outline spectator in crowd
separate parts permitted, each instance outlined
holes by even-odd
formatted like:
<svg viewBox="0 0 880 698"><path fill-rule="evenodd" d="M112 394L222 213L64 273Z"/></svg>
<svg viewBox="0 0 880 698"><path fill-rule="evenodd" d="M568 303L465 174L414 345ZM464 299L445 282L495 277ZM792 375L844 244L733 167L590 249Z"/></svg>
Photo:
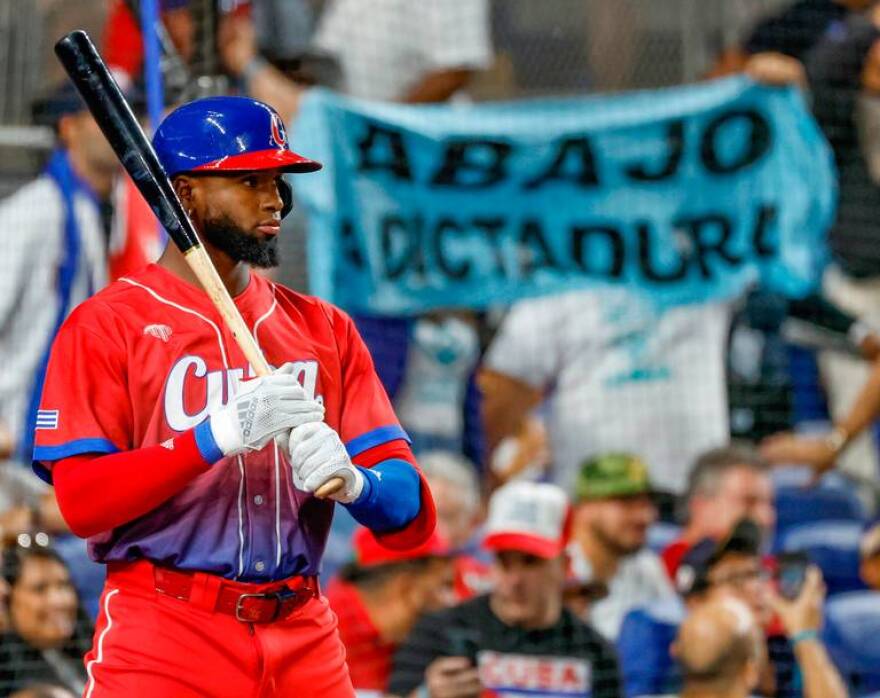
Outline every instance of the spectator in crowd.
<svg viewBox="0 0 880 698"><path fill-rule="evenodd" d="M58 507L53 489L34 476L32 471L13 461L0 462L0 546L14 544L20 535L42 530L54 537L54 550L65 560L83 606L91 618L95 617L104 580L104 569L88 558L85 541L71 535Z"/></svg>
<svg viewBox="0 0 880 698"><path fill-rule="evenodd" d="M316 46L336 56L342 67L344 93L361 98L417 103L445 101L465 87L475 71L488 68L492 60L489 26L489 3L485 0L450 0L440 3L413 3L406 0L378 0L371 3L367 13L359 0L331 0L320 20L314 41Z"/></svg>
<svg viewBox="0 0 880 698"><path fill-rule="evenodd" d="M91 631L90 624L80 609L77 597L64 562L47 544L45 533L32 536L21 536L19 544L3 553L2 577L10 588L9 606L10 628L0 643L0 687L8 691L24 688L36 681L62 685L79 696L87 681L81 658L90 645Z"/></svg>
<svg viewBox="0 0 880 698"><path fill-rule="evenodd" d="M104 59L119 84L126 90L140 81L144 58L143 41L139 18L134 15L131 4L125 0L113 0L110 4L104 32ZM196 44L196 25L190 7L190 0L160 0L159 5L161 13L161 30L167 39L168 49L175 52L177 61L182 61L177 68L183 67L192 57ZM165 77L172 89L178 90L183 86L178 84L181 77L185 79L187 75L173 75L166 73Z"/></svg>
<svg viewBox="0 0 880 698"><path fill-rule="evenodd" d="M688 616L680 628L672 651L681 668L683 676L683 687L679 695L683 698L748 698L757 686L766 660L766 652L760 630L748 606L736 599L728 597L704 604Z"/></svg>
<svg viewBox="0 0 880 698"><path fill-rule="evenodd" d="M51 423L36 424L37 406L52 338L69 311L105 283L107 226L109 222L109 200L120 163L71 84L66 83L38 106L37 121L54 125L59 144L41 175L0 203L0 230L4 231L4 253L0 259L0 275L6 285L0 304L0 354L4 359L0 368L0 426L11 435L11 445L0 458L16 454L21 462L30 463L34 427L52 427Z"/></svg>
<svg viewBox="0 0 880 698"><path fill-rule="evenodd" d="M726 383L726 360L732 303L709 303L659 310L647 298L625 288L604 288L520 301L510 309L485 355L478 380L483 393L483 419L489 451L494 451L506 438L524 433L534 410L540 405L546 422L552 464L550 478L567 489L573 485L582 454L633 449L649 463L658 501L665 519L674 497L685 493L690 467L700 453L729 442L728 397ZM791 308L824 329L851 321L816 298Z"/></svg>
<svg viewBox="0 0 880 698"><path fill-rule="evenodd" d="M495 588L489 595L481 596L450 609L422 617L395 656L389 692L399 697L426 696L433 698L478 698L483 692L528 691L531 696L576 695L600 698L620 696L620 682L614 650L594 631L563 606L562 593L566 572L565 550L567 535L568 504L565 493L553 484L514 482L499 488L491 497L484 545L494 553Z"/></svg>
<svg viewBox="0 0 880 698"><path fill-rule="evenodd" d="M422 613L439 610L452 602L452 571L448 545L437 532L419 547L403 551L396 551L383 547L369 529L359 527L353 537L355 558L327 588L326 596L338 618L340 637L346 648L346 657L354 690L383 693L387 688L393 653Z"/></svg>
<svg viewBox="0 0 880 698"><path fill-rule="evenodd" d="M475 467L471 462L454 452L437 450L424 452L419 455L419 463L430 485L437 510L438 528L453 550L457 551L470 549L475 545L474 537L482 517L482 506L480 486Z"/></svg>
<svg viewBox="0 0 880 698"><path fill-rule="evenodd" d="M521 433L532 411L545 400L552 481L567 489L574 486L584 454L634 450L650 464L652 485L663 494L682 494L686 486L689 464L704 450L721 445L729 439L724 361L729 318L728 305L715 303L678 307L660 313L646 298L624 288L605 288L521 301L510 309L484 358L479 383L483 393L483 420L490 452L507 437Z"/></svg>
<svg viewBox="0 0 880 698"><path fill-rule="evenodd" d="M873 146L861 136L876 130L876 96L880 87L880 41L878 37L880 15L875 8L870 12L849 14L845 22L837 22L835 31L822 37L810 51L805 63L812 93L813 112L833 149L838 169L839 193L837 219L830 233L830 243L835 264L825 273L824 286L827 296L861 319L866 327L876 326L880 304L877 280L880 276L880 256L877 252L877 220L880 213L880 186L871 166ZM765 444L765 456L774 462L805 462L821 473L836 464L843 470L865 479L876 480L879 466L876 438L866 427L877 415L876 395L871 394L880 379L877 368L838 353L826 352L819 358L834 426L823 438L799 438L789 434L780 435ZM871 3L847 3L866 7Z"/></svg>
<svg viewBox="0 0 880 698"><path fill-rule="evenodd" d="M765 695L786 696L799 695L798 685L802 683L805 698L838 698L846 695L842 680L828 658L817 632L821 627L825 589L819 569L813 566L808 568L802 588L793 600L784 599L775 590L760 555L761 529L754 521L743 519L735 525L729 537L720 542L707 538L693 546L683 559L676 576L677 587L692 611L707 602L726 597L736 598L748 606L765 635L769 664L761 679L761 692Z"/></svg>
<svg viewBox="0 0 880 698"><path fill-rule="evenodd" d="M859 547L860 555L860 575L863 582L873 590L880 591L880 521L876 521L867 527L861 538Z"/></svg>
<svg viewBox="0 0 880 698"><path fill-rule="evenodd" d="M670 578L674 579L681 559L694 544L707 538L719 541L727 537L741 518L748 517L761 527L763 542L772 538L776 520L773 485L767 465L755 451L743 446L731 446L707 451L698 457L690 473L686 497L686 524L680 537L665 548L661 555Z"/></svg>
<svg viewBox="0 0 880 698"><path fill-rule="evenodd" d="M683 557L676 573L675 581L677 589L692 610L705 601L720 597L731 596L746 604L767 638L766 645L769 659L760 678L760 688L763 695L788 696L787 690L792 688L794 660L791 650L778 627L771 627L773 616L770 598L770 574L764 566L759 552L761 535L759 527L747 518L735 523L728 535L719 540L706 538L693 545Z"/></svg>
<svg viewBox="0 0 880 698"><path fill-rule="evenodd" d="M646 547L648 528L656 520L657 510L651 499L651 489L646 466L635 456L611 453L589 459L583 463L575 489L576 499L573 517L572 540L568 548L572 575L577 582L587 585L605 584L608 591L607 596L591 604L586 618L602 635L611 640L617 638L623 618L632 608L674 595L674 591L656 554Z"/></svg>
<svg viewBox="0 0 880 698"><path fill-rule="evenodd" d="M728 535L721 539L705 538L695 543L682 558L675 577L676 587L680 594L689 602L701 601L716 593L734 595L748 605L761 627L766 627L772 619L770 596L769 574L761 560L761 531L758 525L749 519L744 518L734 523Z"/></svg>
<svg viewBox="0 0 880 698"><path fill-rule="evenodd" d="M758 22L741 45L725 51L719 59L713 74L719 75L743 70L762 82L773 84L806 83L807 78L804 63L812 49L831 31L845 21L850 13L863 11L871 6L874 0L798 0L789 4L780 12L773 14Z"/></svg>
<svg viewBox="0 0 880 698"><path fill-rule="evenodd" d="M491 585L491 568L482 558L477 531L483 515L480 485L474 465L459 455L446 451L429 451L419 455L419 463L432 491L437 511L438 529L454 551L455 591L458 599L463 600L488 591Z"/></svg>
<svg viewBox="0 0 880 698"><path fill-rule="evenodd" d="M454 0L442 3L410 3L405 0L380 0L370 4L368 12L359 0L331 0L320 18L312 46L336 57L342 68L341 91L352 96L379 100L418 103L445 101L465 87L475 71L487 68L492 60L487 0ZM219 48L224 65L232 75L242 80L244 89L252 96L270 104L286 119L296 114L302 90L260 55L255 27L249 18L239 14L228 18L221 30Z"/></svg>

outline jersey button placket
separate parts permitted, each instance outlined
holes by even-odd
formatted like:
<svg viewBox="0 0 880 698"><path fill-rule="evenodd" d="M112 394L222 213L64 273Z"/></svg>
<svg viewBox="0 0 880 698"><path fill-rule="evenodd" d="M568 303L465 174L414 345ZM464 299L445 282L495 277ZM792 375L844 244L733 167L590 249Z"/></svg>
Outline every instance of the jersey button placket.
<svg viewBox="0 0 880 698"><path fill-rule="evenodd" d="M269 571L275 559L276 534L275 530L274 507L269 506L271 499L266 493L271 484L269 474L275 470L268 464L265 452L260 452L255 454L249 454L249 467L245 467L246 479L246 489L245 500L248 512L248 535L246 551L246 568L251 574L262 575Z"/></svg>

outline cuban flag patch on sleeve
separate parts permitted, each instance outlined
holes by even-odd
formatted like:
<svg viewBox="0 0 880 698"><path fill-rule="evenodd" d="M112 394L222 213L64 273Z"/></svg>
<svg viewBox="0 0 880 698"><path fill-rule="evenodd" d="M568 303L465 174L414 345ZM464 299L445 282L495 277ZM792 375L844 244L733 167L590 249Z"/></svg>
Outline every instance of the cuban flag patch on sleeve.
<svg viewBox="0 0 880 698"><path fill-rule="evenodd" d="M59 414L59 410L38 410L36 420L35 428L40 429L53 430L58 428Z"/></svg>

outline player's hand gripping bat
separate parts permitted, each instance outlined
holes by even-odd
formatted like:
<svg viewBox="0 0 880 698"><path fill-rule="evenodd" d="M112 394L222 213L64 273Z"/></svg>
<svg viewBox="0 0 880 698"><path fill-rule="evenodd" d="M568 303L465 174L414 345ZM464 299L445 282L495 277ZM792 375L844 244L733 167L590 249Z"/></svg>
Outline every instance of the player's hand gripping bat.
<svg viewBox="0 0 880 698"><path fill-rule="evenodd" d="M150 207L181 252L225 322L245 356L259 377L268 375L271 370L239 312L202 244L151 144L148 140L121 91L88 35L81 29L68 34L56 43L55 52L117 156ZM343 479L334 477L325 482L315 493L320 498L328 497L344 486Z"/></svg>

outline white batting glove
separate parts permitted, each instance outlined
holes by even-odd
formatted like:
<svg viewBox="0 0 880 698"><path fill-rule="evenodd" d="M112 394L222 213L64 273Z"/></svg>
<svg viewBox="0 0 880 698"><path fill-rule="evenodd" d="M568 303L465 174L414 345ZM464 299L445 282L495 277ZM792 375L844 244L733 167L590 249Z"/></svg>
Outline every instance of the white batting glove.
<svg viewBox="0 0 880 698"><path fill-rule="evenodd" d="M350 503L356 500L363 490L365 476L352 464L344 445L336 432L324 422L314 422L294 428L290 433L289 452L294 484L298 489L308 492L314 492L330 478L339 477L344 480L345 486L329 497L341 503Z"/></svg>
<svg viewBox="0 0 880 698"><path fill-rule="evenodd" d="M276 435L287 434L290 429L309 423L322 422L324 415L324 406L317 401L308 399L307 395L293 374L293 364L287 363L268 376L257 378L239 383L237 392L226 404L210 413L209 423L215 442L225 456L235 455L248 450L260 450Z"/></svg>

